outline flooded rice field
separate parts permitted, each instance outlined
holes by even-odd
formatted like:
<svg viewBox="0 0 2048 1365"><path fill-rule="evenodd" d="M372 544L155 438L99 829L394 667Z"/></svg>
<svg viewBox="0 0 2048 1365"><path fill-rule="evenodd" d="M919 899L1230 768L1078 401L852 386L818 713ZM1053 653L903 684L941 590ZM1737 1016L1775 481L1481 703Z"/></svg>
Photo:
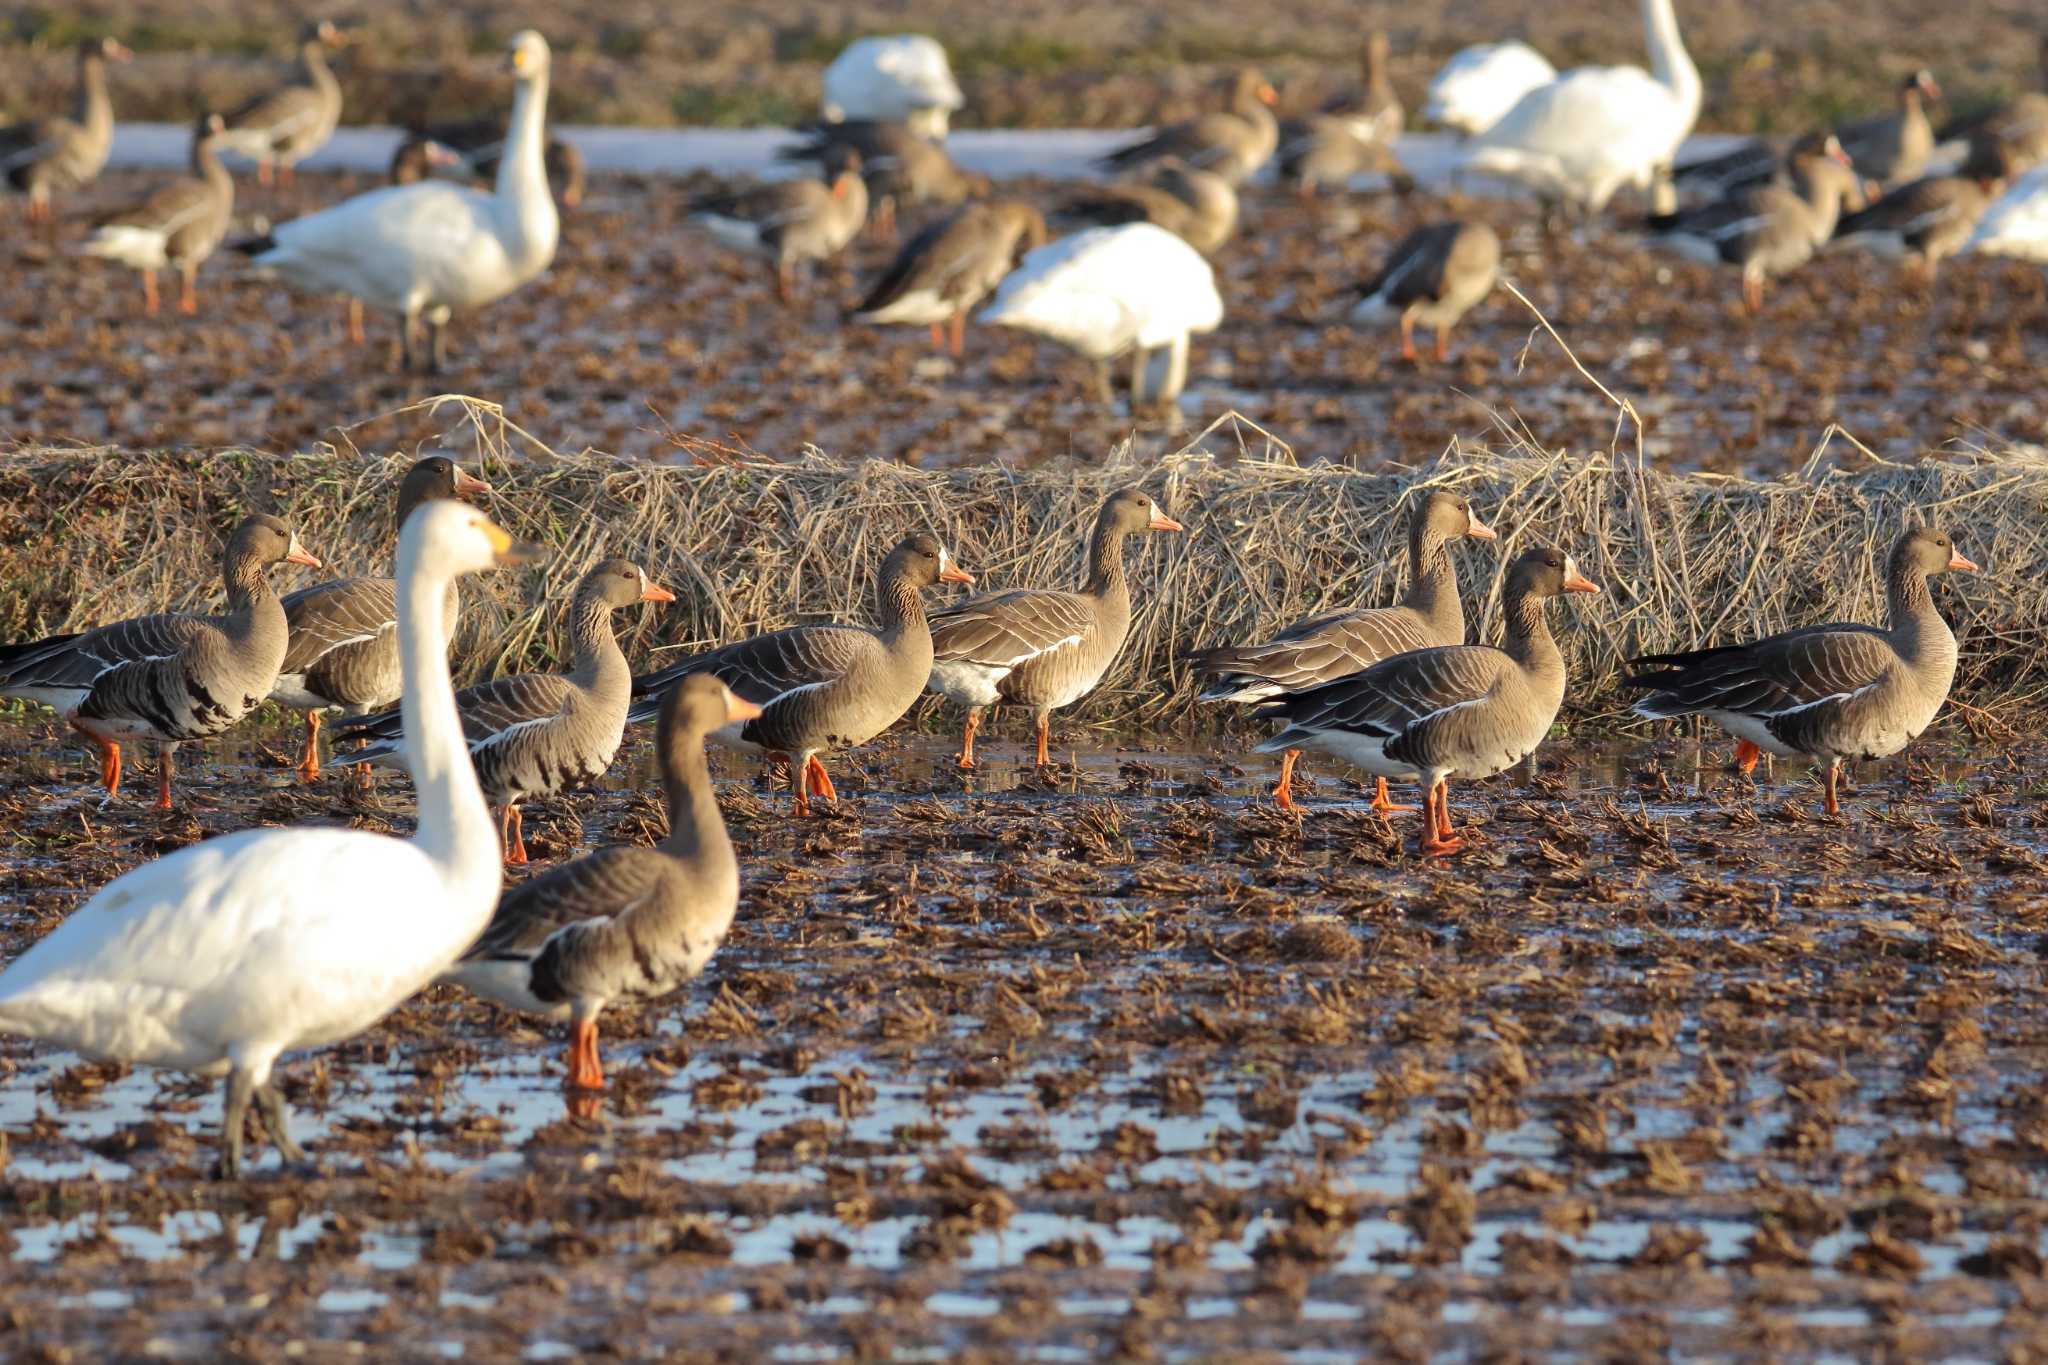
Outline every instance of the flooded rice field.
<svg viewBox="0 0 2048 1365"><path fill-rule="evenodd" d="M1557 741L1528 769L1453 790L1454 817L1476 835L1456 863L1419 861L1409 814L1383 821L1339 769L1308 761L1303 816L1270 807L1271 761L1200 736L1118 740L1070 728L1041 776L1018 744L984 743L982 770L963 779L941 734L910 735L832 765L842 799L821 818L793 824L777 775L720 754L712 765L745 872L740 919L704 979L678 1001L604 1016L608 1092L565 1100L562 1034L441 987L358 1040L282 1067L283 1085L318 1174L284 1172L266 1145L241 1184L210 1182L218 1088L0 1039L0 1249L11 1279L6 1353L23 1358L466 1358L1339 1360L1436 1356L2034 1357L2048 1341L2043 1291L2048 817L2039 744L1976 747L1956 730L1929 735L1905 760L1862 768L1841 819L1820 818L1811 777L1784 765L1760 788L1726 770L1726 748L1681 737ZM101 808L88 759L43 716L18 729L0 761L0 956L10 958L119 870L198 838L254 824L334 820L403 833L412 811L404 779L298 788L285 771L296 736L274 729L251 748L180 755L181 813L148 810L148 762L137 764L136 801ZM663 817L641 733L601 791L528 809L537 870L590 844L658 837Z"/></svg>
<svg viewBox="0 0 2048 1365"><path fill-rule="evenodd" d="M162 172L121 170L70 203L53 241L7 234L0 312L18 340L0 371L0 432L45 442L290 449L345 436L367 450L409 446L447 430L446 414L376 418L440 391L503 400L513 419L557 448L681 456L669 434L787 457L810 442L832 454L946 465L996 460L1023 465L1072 454L1094 460L1130 432L1130 420L1090 402L1085 365L1047 343L995 329L971 329L963 359L935 355L921 329L868 329L839 320L891 258L896 244L863 238L789 310L776 303L769 272L684 223L686 200L710 179L598 175L583 209L566 214L560 252L546 277L456 326L450 373L432 380L390 372L391 320L372 318L367 346L347 342L341 302L301 297L250 275L240 257L225 250L202 271L199 316L142 318L133 272L72 254L89 217L157 182ZM2037 266L1989 259L1950 260L1931 294L1868 255L1838 251L1774 287L1761 318L1743 316L1735 276L1645 249L1618 215L1603 226L1546 237L1526 202L1450 194L1364 195L1306 205L1259 185L1247 195L1242 230L1216 257L1227 319L1216 334L1197 338L1182 430L1140 427L1140 453L1168 448L1233 408L1281 435L1301 457L1371 466L1428 457L1454 437L1498 440L1496 410L1547 448L1606 447L1614 412L1547 339L1529 346L1535 319L1502 290L1457 329L1450 363L1400 361L1395 337L1348 322L1353 286L1370 277L1390 245L1419 222L1466 212L1494 222L1505 240L1504 271L1558 327L1588 366L1642 409L1651 457L1669 466L1776 475L1804 460L1832 422L1891 458L1957 442L2002 446L2048 435L2037 379L2048 356L2048 308ZM366 174L310 174L292 192L243 186L236 207L246 228L321 206L376 183ZM1052 207L1065 190L1053 180L1000 181L1000 189Z"/></svg>

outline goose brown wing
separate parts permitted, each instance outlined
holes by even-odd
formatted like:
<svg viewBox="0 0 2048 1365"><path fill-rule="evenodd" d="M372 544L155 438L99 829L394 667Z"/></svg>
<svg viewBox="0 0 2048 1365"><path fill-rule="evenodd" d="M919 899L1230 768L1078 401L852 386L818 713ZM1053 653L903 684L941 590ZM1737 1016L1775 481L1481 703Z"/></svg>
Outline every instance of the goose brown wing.
<svg viewBox="0 0 2048 1365"><path fill-rule="evenodd" d="M1219 647L1191 657L1197 674L1214 680L1202 695L1211 700L1231 699L1243 690L1264 684L1267 693L1301 691L1357 673L1386 658L1432 645L1421 615L1410 609L1393 607L1335 612L1296 623L1266 642L1252 645Z"/></svg>
<svg viewBox="0 0 2048 1365"><path fill-rule="evenodd" d="M688 658L667 668L633 679L635 701L628 714L629 722L651 720L659 709L661 696L680 679L693 673L710 672L742 699L764 707L789 692L836 681L852 668L856 659L877 646L877 637L865 630L848 626L825 625L794 627L749 639Z"/></svg>
<svg viewBox="0 0 2048 1365"><path fill-rule="evenodd" d="M1768 719L1847 699L1878 683L1898 662L1898 655L1884 632L1856 624L1830 624L1793 631L1748 644L1642 657L1630 661L1624 684L1651 692L1635 705L1637 713L1651 718L1673 717L1705 711L1725 711Z"/></svg>
<svg viewBox="0 0 2048 1365"><path fill-rule="evenodd" d="M1445 273L1461 225L1454 223L1438 223L1418 228L1395 247L1378 276L1358 288L1364 297L1383 294L1388 303L1399 306L1438 298L1443 294Z"/></svg>
<svg viewBox="0 0 2048 1365"><path fill-rule="evenodd" d="M232 130L259 131L265 133L273 143L281 141L299 129L317 124L324 115L320 92L307 86L291 86L257 97L241 106L226 117L226 126Z"/></svg>
<svg viewBox="0 0 2048 1365"><path fill-rule="evenodd" d="M281 598L289 628L289 641L282 673L304 674L335 649L350 644L367 642L397 628L396 585L392 579L363 577L331 581L296 591Z"/></svg>
<svg viewBox="0 0 2048 1365"><path fill-rule="evenodd" d="M987 225L977 210L970 208L928 226L908 242L867 296L853 311L854 316L884 307L916 289L929 288L945 297L951 283L978 263L988 244Z"/></svg>
<svg viewBox="0 0 2048 1365"><path fill-rule="evenodd" d="M532 959L553 935L572 925L622 915L656 895L667 869L665 856L651 849L628 846L603 848L516 886L502 895L490 924L460 960Z"/></svg>
<svg viewBox="0 0 2048 1365"><path fill-rule="evenodd" d="M1290 733L1344 731L1389 739L1453 708L1479 701L1490 693L1512 661L1502 650L1483 645L1457 645L1424 649L1396 655L1358 673L1305 691L1282 696L1255 713L1256 717L1286 720L1288 728L1271 743L1282 743Z"/></svg>
<svg viewBox="0 0 2048 1365"><path fill-rule="evenodd" d="M473 754L484 748L507 743L529 727L556 719L566 711L574 685L562 676L535 673L508 676L458 691L455 700L466 740ZM335 763L369 761L396 751L403 737L402 710L395 708L368 717L341 720L336 727L339 734L379 741L335 759Z"/></svg>
<svg viewBox="0 0 2048 1365"><path fill-rule="evenodd" d="M208 619L184 614L158 614L117 622L93 630L0 649L0 678L13 687L88 688L101 676L118 667L177 656L194 641L214 629Z"/></svg>
<svg viewBox="0 0 2048 1365"><path fill-rule="evenodd" d="M1083 595L1069 592L1021 589L970 600L933 614L930 619L934 660L1013 668L1034 657L1080 642L1096 619L1091 601Z"/></svg>

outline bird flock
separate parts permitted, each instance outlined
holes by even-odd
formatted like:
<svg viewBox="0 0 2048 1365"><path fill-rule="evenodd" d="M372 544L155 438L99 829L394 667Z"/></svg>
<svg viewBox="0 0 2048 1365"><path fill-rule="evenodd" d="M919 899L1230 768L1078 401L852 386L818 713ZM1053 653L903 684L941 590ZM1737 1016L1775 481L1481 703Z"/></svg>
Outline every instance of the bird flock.
<svg viewBox="0 0 2048 1365"><path fill-rule="evenodd" d="M971 770L988 706L1029 708L1038 765L1050 763L1049 719L1100 684L1131 630L1133 539L1187 530L1142 487L1113 492L1088 530L1079 586L1020 585L927 608L930 594L976 581L930 533L909 533L880 562L871 625L813 623L740 639L635 673L612 628L617 610L675 598L629 559L589 564L564 608L570 667L454 688L448 661L465 576L533 558L467 498L513 497L436 455L416 462L397 486L393 574L329 580L280 596L270 582L279 565L322 566L285 522L255 513L232 528L222 554L225 612L149 616L0 648L0 695L49 705L95 751L108 800L121 793L124 745L158 745L158 806L173 807L175 748L221 736L269 700L306 716L299 777L391 765L409 773L419 813L411 839L326 827L254 829L192 845L120 876L0 974L0 1027L105 1058L225 1077L221 1173L238 1173L249 1109L286 1160L300 1159L272 1073L281 1054L351 1037L436 980L570 1025L569 1087L603 1086L596 1020L610 1002L659 999L701 972L733 921L742 870L709 785L707 741L786 762L796 817L837 798L825 757L869 744L932 692L963 709L958 765ZM1112 361L1129 356L1132 407L1173 405L1188 375L1190 335L1219 326L1224 306L1208 259L1233 233L1240 190L1274 158L1303 194L1394 164L1384 39L1367 42L1362 96L1283 126L1258 72L1240 73L1219 110L1154 130L1108 158L1123 179L1079 189L1054 207L994 199L942 149L960 92L930 39L864 39L826 74L826 118L791 149L826 174L702 196L691 210L708 235L767 261L781 296L795 297L802 268L844 249L878 206L941 202L949 212L915 233L851 317L920 327L957 351L965 316L1040 333L1089 358L1106 397ZM1738 268L1746 304L1830 236L1893 233L1930 273L1961 194L1922 174L1939 139L1922 108L1935 83L1916 72L1891 123L1849 126L1689 167L1676 159L1702 97L1670 0L1642 0L1650 66L1557 71L1519 43L1462 52L1431 85L1430 115L1468 135L1466 170L1520 181L1560 211L1599 213L1624 186L1648 197L1647 235ZM1273 800L1290 810L1301 755L1323 753L1375 776L1374 809L1398 813L1388 782L1417 785L1417 854L1448 859L1464 848L1448 788L1522 763L1550 736L1569 683L1548 619L1551 599L1600 592L1565 548L1538 543L1504 566L1502 643L1468 643L1456 558L1497 534L1465 496L1418 488L1409 507L1407 595L1204 648L1187 658L1207 702L1253 706L1281 763ZM514 94L507 123L409 139L394 184L278 225L243 248L255 264L310 294L396 314L404 364L438 365L452 314L484 306L547 269L560 231L552 176L582 185L574 157L548 154L548 43L526 30L507 49ZM1941 529L1904 528L1887 562L1884 622L1819 624L1758 640L1635 659L1626 680L1646 718L1706 717L1731 735L1744 773L1765 753L1817 762L1833 816L1842 764L1899 753L1947 701L1958 651L1928 581L1978 568ZM234 189L220 155L246 156L282 180L334 130L340 97L325 55L347 39L326 22L307 30L297 84L194 127L195 175L96 225L84 249L140 269L153 308L157 269L181 271L180 308L195 309L194 271L227 233ZM504 867L527 863L520 806L599 780L634 725L653 720L670 830L656 848L605 848L504 888ZM1397 325L1407 355L1419 324L1445 336L1494 285L1502 244L1486 224L1452 219L1421 226L1360 291L1357 315ZM80 116L5 133L7 173L38 222L104 163L111 122L105 66L126 50L98 39L82 48ZM1969 126L1971 184L1987 164L2010 175L2038 130L2022 100ZM1683 206L1678 188L1712 180L1721 198ZM1918 217L1885 216L1905 195Z"/></svg>

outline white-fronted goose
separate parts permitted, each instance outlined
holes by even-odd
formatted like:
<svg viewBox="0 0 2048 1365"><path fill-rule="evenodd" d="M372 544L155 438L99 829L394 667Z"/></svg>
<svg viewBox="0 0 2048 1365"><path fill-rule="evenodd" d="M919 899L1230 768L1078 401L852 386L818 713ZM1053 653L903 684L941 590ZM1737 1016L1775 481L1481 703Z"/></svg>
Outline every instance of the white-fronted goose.
<svg viewBox="0 0 2048 1365"><path fill-rule="evenodd" d="M1832 153L1841 143L1831 130L1810 131L1783 144L1762 138L1751 139L1730 150L1679 164L1672 172L1676 188L1696 194L1705 202L1718 202L1771 183L1791 184L1793 164L1804 155ZM1854 195L1844 199L1845 207L1853 210L1866 206L1860 179Z"/></svg>
<svg viewBox="0 0 2048 1365"><path fill-rule="evenodd" d="M863 302L850 312L851 319L873 325L902 324L930 326L934 348L947 342L943 329L950 325L950 349L955 356L963 353L965 316L1013 269L1020 254L1047 242L1046 222L1036 209L1021 201L1009 200L969 206L927 228L906 244Z"/></svg>
<svg viewBox="0 0 2048 1365"><path fill-rule="evenodd" d="M1845 201L1858 194L1858 180L1834 137L1828 136L1819 152L1796 155L1791 164L1791 185L1765 183L1721 201L1650 219L1651 240L1692 260L1740 267L1744 307L1753 315L1762 309L1764 280L1798 269L1832 238Z"/></svg>
<svg viewBox="0 0 2048 1365"><path fill-rule="evenodd" d="M1232 81L1228 110L1208 113L1162 127L1144 139L1101 158L1101 165L1125 171L1169 156L1218 175L1234 187L1247 181L1272 155L1278 142L1278 125L1271 107L1276 101L1276 93L1257 70L1245 68Z"/></svg>
<svg viewBox="0 0 2048 1365"><path fill-rule="evenodd" d="M337 128L342 108L342 91L327 62L327 50L346 46L347 36L330 21L323 19L306 26L299 47L299 68L294 79L241 105L226 116L228 134L224 148L255 160L259 185L271 185L274 166L279 183L291 185L297 164L325 145Z"/></svg>
<svg viewBox="0 0 2048 1365"><path fill-rule="evenodd" d="M968 708L958 766L974 768L974 744L984 707L1001 702L1029 706L1035 715L1037 766L1048 764L1049 713L1092 692L1123 647L1130 629L1131 600L1123 562L1124 541L1139 530L1181 532L1183 525L1165 515L1150 496L1132 487L1111 495L1101 507L1089 542L1087 577L1080 591L1018 589L974 599L932 614L933 661L927 687Z"/></svg>
<svg viewBox="0 0 2048 1365"><path fill-rule="evenodd" d="M50 221L50 200L54 192L78 188L94 180L105 166L111 147L114 119L107 83L106 62L127 60L133 53L112 38L91 38L78 45L78 89L75 115L29 120L0 127L0 172L14 191L28 195L27 216L31 224Z"/></svg>
<svg viewBox="0 0 2048 1365"><path fill-rule="evenodd" d="M993 302L978 315L979 322L1033 332L1064 345L1094 362L1097 398L1110 402L1109 361L1128 352L1133 356L1132 401L1134 413L1148 405L1172 409L1186 381L1190 333L1212 331L1222 321L1223 307L1210 263L1185 240L1148 222L1078 232L1033 250L1002 283Z"/></svg>
<svg viewBox="0 0 2048 1365"><path fill-rule="evenodd" d="M191 153L192 175L160 188L138 204L100 217L80 252L119 262L142 273L145 314L154 316L159 308L157 271L174 267L180 274L179 312L189 315L197 312L196 273L224 237L232 212L235 186L216 154L225 130L219 114L206 114L195 128Z"/></svg>
<svg viewBox="0 0 2048 1365"><path fill-rule="evenodd" d="M2043 90L2023 93L2006 103L1976 110L1948 121L1935 134L1937 144L1963 140L1973 145L1988 140L2004 145L2009 163L2016 176L2048 160L2048 33L2040 41L2038 59Z"/></svg>
<svg viewBox="0 0 2048 1365"><path fill-rule="evenodd" d="M1540 547L1524 552L1509 569L1504 597L1504 647L1458 644L1400 653L1349 677L1278 697L1255 714L1262 719L1285 719L1286 728L1257 747L1263 752L1313 748L1351 762L1378 776L1401 779L1419 778L1425 798L1421 851L1428 856L1456 853L1463 845L1450 823L1446 783L1450 777L1481 778L1504 770L1525 758L1547 737L1562 702L1566 683L1564 664L1545 619L1545 602L1565 592L1600 592L1561 551Z"/></svg>
<svg viewBox="0 0 2048 1365"><path fill-rule="evenodd" d="M1363 84L1359 90L1339 96L1325 103L1320 113L1352 119L1358 135L1366 141L1389 145L1402 128L1405 110L1392 85L1387 69L1390 56L1390 43L1385 32L1376 30L1369 34L1361 53L1360 66Z"/></svg>
<svg viewBox="0 0 2048 1365"><path fill-rule="evenodd" d="M439 502L421 510L402 534L399 552L408 724L417 737L410 766L419 796L418 830L410 841L336 827L265 828L212 837L135 868L107 885L0 974L0 1027L97 1058L226 1078L219 1175L232 1179L241 1172L244 1120L253 1099L267 1134L287 1162L305 1156L289 1135L284 1099L270 1078L281 1054L350 1039L432 982L487 924L502 882L487 812L463 750L453 705L439 607L450 578L505 562L523 552L476 510Z"/></svg>
<svg viewBox="0 0 2048 1365"><path fill-rule="evenodd" d="M321 567L283 521L262 513L243 519L229 538L222 559L228 609L225 615L157 614L33 642L0 646L0 695L48 704L97 748L101 758L101 778L109 798L117 796L122 772L121 744L152 740L160 744L158 809L171 808L172 751L178 743L212 738L232 726L269 694L287 649L286 615L268 582L267 569L283 561Z"/></svg>
<svg viewBox="0 0 2048 1365"><path fill-rule="evenodd" d="M1837 814L1839 769L1844 760L1883 758L1901 750L1927 727L1947 698L1957 662L1956 640L1931 598L1927 577L1952 571L1975 572L1979 567L1960 553L1946 533L1921 527L1904 534L1892 549L1886 574L1887 624L1882 628L1842 622L1802 628L1749 643L1631 659L1625 685L1650 691L1633 709L1647 719L1704 715L1738 739L1736 762L1743 774L1751 773L1762 750L1781 756L1803 755L1826 765L1824 810Z"/></svg>
<svg viewBox="0 0 2048 1365"><path fill-rule="evenodd" d="M919 135L905 123L867 120L816 123L803 131L808 140L778 150L778 160L815 160L827 166L834 148L849 148L859 155L862 175L868 190L874 235L892 239L896 232L896 209L899 202L953 204L988 193L991 183L986 176L961 170L941 144Z"/></svg>
<svg viewBox="0 0 2048 1365"><path fill-rule="evenodd" d="M826 68L822 77L824 117L829 120L878 120L907 122L918 134L937 139L946 137L950 115L965 103L943 47L936 40L921 34L865 36L848 45Z"/></svg>
<svg viewBox="0 0 2048 1365"><path fill-rule="evenodd" d="M1370 34L1361 59L1363 89L1327 102L1316 115L1280 121L1277 154L1281 183L1292 185L1303 195L1311 195L1321 188L1342 188L1353 176L1368 171L1383 171L1404 194L1414 183L1393 153L1393 142L1402 129L1404 112L1386 71L1390 44L1383 31Z"/></svg>
<svg viewBox="0 0 2048 1365"><path fill-rule="evenodd" d="M1940 92L1930 72L1922 69L1907 77L1899 89L1899 107L1895 112L1838 126L1835 132L1842 147L1864 179L1884 189L1897 187L1921 177L1937 143L1932 125L1926 115L1924 101L1940 99Z"/></svg>
<svg viewBox="0 0 2048 1365"><path fill-rule="evenodd" d="M1497 534L1472 512L1468 498L1435 489L1413 507L1409 525L1409 588L1399 604L1389 607L1349 609L1296 622L1263 644L1215 647L1189 656L1196 676L1208 680L1199 698L1205 701L1258 702L1314 687L1355 673L1395 654L1465 642L1465 622L1450 542L1465 536L1494 541ZM1295 809L1290 782L1301 751L1291 747L1283 751L1281 775L1272 796L1282 809ZM1382 811L1406 809L1390 802L1385 776L1379 776L1373 807Z"/></svg>
<svg viewBox="0 0 2048 1365"><path fill-rule="evenodd" d="M786 304L794 301L794 274L799 261L823 261L840 253L858 234L868 215L868 191L860 173L860 155L845 146L828 149L827 181L803 179L770 183L733 193L704 196L691 202L689 217L717 239L738 250L766 258L774 273L778 298Z"/></svg>
<svg viewBox="0 0 2048 1365"><path fill-rule="evenodd" d="M398 634L398 584L394 578L355 577L323 583L289 593L281 599L288 625L289 644L269 699L304 713L307 733L297 774L304 783L316 780L319 768L318 736L322 711L338 710L349 716L362 716L398 704L404 676ZM453 459L437 455L416 461L398 486L396 526L402 529L414 508L428 501L490 492L490 485L463 472ZM443 614L451 632L459 618L458 587L451 579Z"/></svg>
<svg viewBox="0 0 2048 1365"><path fill-rule="evenodd" d="M1351 311L1353 320L1381 324L1398 321L1402 339L1401 356L1411 362L1418 358L1412 337L1418 322L1435 329L1435 357L1440 361L1448 359L1448 336L1455 323L1491 292L1497 277L1501 249L1497 234L1487 223L1471 220L1453 220L1419 227L1396 246L1376 277L1359 287L1361 298Z"/></svg>
<svg viewBox="0 0 2048 1365"><path fill-rule="evenodd" d="M1931 286L1940 260L1960 250L1969 240L1983 214L1998 193L2006 176L2002 146L1983 142L1973 149L1968 163L1956 175L1927 177L1892 190L1863 210L1842 216L1835 233L1836 244L1863 248L1900 261Z"/></svg>
<svg viewBox="0 0 2048 1365"><path fill-rule="evenodd" d="M704 747L710 733L760 717L760 708L735 696L713 676L700 674L684 678L662 701L655 747L667 800L668 835L654 847L606 847L517 886L502 896L489 926L444 978L511 1009L572 1022L567 1082L575 1090L604 1087L597 1037L597 1017L611 1002L651 1002L678 990L701 973L733 923L739 895L739 866L712 788Z"/></svg>
<svg viewBox="0 0 2048 1365"><path fill-rule="evenodd" d="M389 176L392 183L410 183L439 170L485 183L494 183L509 140L509 125L503 118L485 117L415 126L395 150ZM561 207L578 208L587 189L585 159L574 146L550 134L545 138L543 162L551 192Z"/></svg>
<svg viewBox="0 0 2048 1365"><path fill-rule="evenodd" d="M441 181L385 186L275 227L267 237L237 246L264 268L308 293L345 295L399 316L401 366L414 367L416 334L423 318L428 328L425 367L436 372L444 366L444 329L453 311L486 306L540 275L552 262L559 237L559 218L547 185L541 149L551 55L544 37L527 29L512 38L507 59L516 82L508 139L512 151L501 160L492 193Z"/></svg>
<svg viewBox="0 0 2048 1365"><path fill-rule="evenodd" d="M763 712L758 718L718 728L713 735L722 743L745 752L779 753L789 757L795 815L810 815L812 793L831 801L837 795L818 755L823 752L863 744L894 724L916 701L932 668L932 640L920 594L938 582L972 583L972 577L955 565L945 548L929 534L915 533L901 541L882 564L877 583L878 631L850 625L799 626L757 636L699 654L634 680L633 722L653 717L665 693L691 674L709 673Z"/></svg>
<svg viewBox="0 0 2048 1365"><path fill-rule="evenodd" d="M528 860L522 836L521 801L551 795L596 781L609 767L622 741L631 686L631 673L614 635L611 613L640 601L671 602L674 594L650 582L636 563L608 558L584 574L570 603L568 629L573 666L567 675L532 673L512 675L463 689L455 698L476 773L490 802L503 810L501 829L507 864L524 865ZM399 767L407 750L403 710L337 722L337 733L369 739L368 747L330 759L330 765L376 762Z"/></svg>
<svg viewBox="0 0 2048 1365"><path fill-rule="evenodd" d="M1152 163L1140 176L1120 183L1083 190L1069 197L1056 213L1062 227L1109 226L1149 222L1176 234L1204 255L1213 254L1236 230L1240 209L1238 193L1222 176L1193 167L1171 157Z"/></svg>
<svg viewBox="0 0 2048 1365"><path fill-rule="evenodd" d="M1514 40L1469 46L1454 54L1430 80L1422 117L1469 137L1487 131L1529 91L1554 82L1558 74L1550 62L1526 43Z"/></svg>

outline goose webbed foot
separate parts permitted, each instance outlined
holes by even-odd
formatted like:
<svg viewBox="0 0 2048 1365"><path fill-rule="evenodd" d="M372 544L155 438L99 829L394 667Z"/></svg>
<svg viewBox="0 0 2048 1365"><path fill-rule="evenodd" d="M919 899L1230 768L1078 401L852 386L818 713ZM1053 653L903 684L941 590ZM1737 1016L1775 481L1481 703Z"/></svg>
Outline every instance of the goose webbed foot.
<svg viewBox="0 0 2048 1365"><path fill-rule="evenodd" d="M1382 814L1413 812L1418 807L1392 802L1387 781L1383 776L1377 780L1375 795L1369 805L1370 809Z"/></svg>
<svg viewBox="0 0 2048 1365"><path fill-rule="evenodd" d="M1301 755L1301 750L1291 748L1284 751L1281 772L1277 783L1271 794L1276 806L1286 811L1297 811L1301 808L1292 798L1292 779L1295 767Z"/></svg>

